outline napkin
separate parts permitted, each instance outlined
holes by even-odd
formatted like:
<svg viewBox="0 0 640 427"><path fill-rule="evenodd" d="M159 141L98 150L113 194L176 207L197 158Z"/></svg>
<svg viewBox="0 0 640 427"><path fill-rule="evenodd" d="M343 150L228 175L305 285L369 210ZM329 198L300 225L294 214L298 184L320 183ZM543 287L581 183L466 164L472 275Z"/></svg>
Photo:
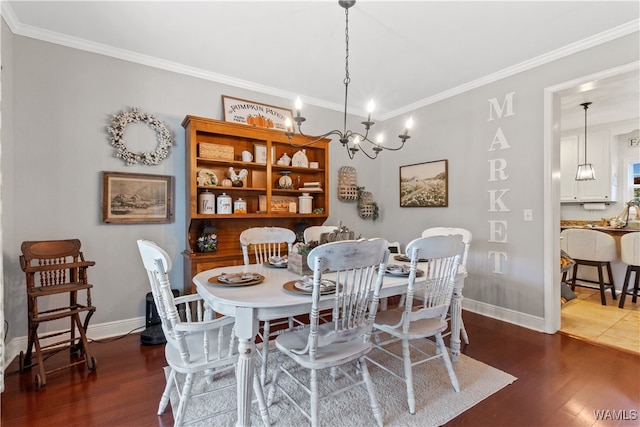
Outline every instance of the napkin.
<svg viewBox="0 0 640 427"><path fill-rule="evenodd" d="M270 257L269 258L269 263L272 265L276 265L276 266L280 265L284 265L288 263L288 259L287 256L279 257L281 256L272 256Z"/></svg>
<svg viewBox="0 0 640 427"><path fill-rule="evenodd" d="M396 255L394 258L399 261L404 262L410 262L411 260L412 259L408 256L403 254L399 255ZM420 258L419 257L418 262L428 262L428 259L424 258Z"/></svg>
<svg viewBox="0 0 640 427"><path fill-rule="evenodd" d="M410 268L404 265L399 265L391 264L386 267L386 271L389 273L394 274L409 274L410 270Z"/></svg>
<svg viewBox="0 0 640 427"><path fill-rule="evenodd" d="M308 276L303 276L300 280L296 281L295 286L298 289L302 290L306 292L313 292L313 278ZM326 279L322 279L320 285L320 289L321 293L327 292L331 291L335 289L335 283L332 281Z"/></svg>

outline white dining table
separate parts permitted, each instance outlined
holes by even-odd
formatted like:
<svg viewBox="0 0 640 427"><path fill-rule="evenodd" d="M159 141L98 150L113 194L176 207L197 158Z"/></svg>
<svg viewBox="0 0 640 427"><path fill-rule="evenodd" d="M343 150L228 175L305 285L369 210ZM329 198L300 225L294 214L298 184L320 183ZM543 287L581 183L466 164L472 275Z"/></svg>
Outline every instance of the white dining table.
<svg viewBox="0 0 640 427"><path fill-rule="evenodd" d="M258 332L259 322L306 314L311 310L311 295L292 292L283 288L284 283L300 279L301 276L286 269L257 264L221 267L201 272L192 278L198 293L215 312L235 317L235 332L237 336L239 356L237 370L237 426L249 426L251 417L252 383L254 372L255 338ZM209 279L224 273L239 273L239 272L260 274L265 278L261 283L249 286L225 286L211 283ZM406 293L407 277L385 275L380 295L381 298L389 297ZM331 295L321 297L321 309L331 308L333 299ZM322 276L331 279L331 273ZM391 258L389 263L398 263ZM458 351L460 343L458 329ZM420 276L415 284L419 285Z"/></svg>

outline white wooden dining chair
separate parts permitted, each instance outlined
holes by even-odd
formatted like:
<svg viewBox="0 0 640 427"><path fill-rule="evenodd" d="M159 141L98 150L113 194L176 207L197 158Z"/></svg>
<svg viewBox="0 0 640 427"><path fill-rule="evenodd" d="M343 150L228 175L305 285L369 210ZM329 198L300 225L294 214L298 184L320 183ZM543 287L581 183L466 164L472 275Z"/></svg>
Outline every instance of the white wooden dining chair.
<svg viewBox="0 0 640 427"><path fill-rule="evenodd" d="M273 405L277 390L309 419L313 427L319 425L319 401L331 397L338 398L342 392L357 386L366 385L374 418L380 427L383 421L374 386L367 368L365 356L372 348L370 337L384 275L378 273L376 269L385 270L388 257L387 241L383 239L362 240L334 241L314 248L308 255L308 266L314 270L310 324L304 328L285 332L276 338L276 346L280 351L268 394L268 405ZM323 282L323 271L335 271L335 288L326 290L327 298L332 298L332 313L328 322L322 322L319 315L319 304ZM331 369L331 379L336 381L341 373L348 384L340 383L339 387L331 380L334 389L327 393L318 385L318 370ZM284 389L298 386L310 400L309 404L298 401ZM308 381L299 379L294 373L301 369L310 371ZM294 381L286 381L286 386L280 385L283 376ZM356 376L348 370L357 366ZM286 358L296 363L292 366L289 362Z"/></svg>
<svg viewBox="0 0 640 427"><path fill-rule="evenodd" d="M416 400L413 384L412 366L438 358L443 358L452 385L456 392L460 391L459 384L441 333L447 329L446 319L450 304L457 272L464 250L464 245L460 235L426 237L413 240L407 246L406 253L412 257L405 305L384 311L380 311L376 316L374 325L375 347L393 358L403 361L404 372L398 373L369 356L368 360L406 383L408 408L411 414L415 414ZM427 258L426 269L421 265L425 275L419 281L425 280L424 292L419 292L416 288L417 266L419 258ZM422 343L429 337L435 337L436 348L433 354L415 346L411 341L418 340ZM400 341L402 345L401 354L388 347Z"/></svg>
<svg viewBox="0 0 640 427"><path fill-rule="evenodd" d="M324 225L320 226L310 226L305 229L303 233L304 243L308 243L312 241L316 241L319 242L322 234L325 233L332 233L337 230L338 230L338 226L329 226Z"/></svg>
<svg viewBox="0 0 640 427"><path fill-rule="evenodd" d="M240 239L243 255L244 264L247 265L251 264L249 253L252 251L254 255L255 263L260 264L268 263L270 257L275 256L280 257L284 255L285 251L291 254L293 244L296 240L296 236L293 231L285 228L277 227L254 227L244 230L240 235ZM286 329L291 329L296 324L302 324L293 318L279 319L264 322L259 330L258 335L262 341L261 345L257 348L260 354L262 362L260 372L260 382L264 386L266 379L268 357L271 344L271 339L279 333L279 330L272 331L272 327L278 327L286 324Z"/></svg>
<svg viewBox="0 0 640 427"><path fill-rule="evenodd" d="M459 357L461 344L460 337L467 346L470 341L464 323L462 316L462 302L463 298L462 291L465 279L468 275L467 268L467 260L470 247L472 240L472 232L464 228L448 227L434 227L422 231L422 237L456 235L460 235L465 246L464 253L458 269L458 273L450 307L450 316L451 324L450 331L442 336L451 335L451 346L452 359L455 363Z"/></svg>
<svg viewBox="0 0 640 427"><path fill-rule="evenodd" d="M219 386L215 384L215 376L227 371L234 376L238 357L233 329L235 318L228 316L216 317L214 312L207 306L197 293L174 298L167 273L171 268L171 260L167 253L153 242L146 240L137 240L139 251L150 282L153 297L167 343L165 347L165 357L170 368L170 372L158 409L158 415L163 414L169 401L172 390L177 389L179 400L178 409L174 408L174 425L178 426L194 423L236 410L235 407L228 410L214 411L196 419L184 422L188 404L194 399L215 394L224 389L237 387L235 381ZM255 394L259 403L261 417L266 427L270 425L268 412L261 384L256 373L253 382ZM210 386L203 392L193 393L194 376L204 373ZM184 381L179 381L177 374L186 375ZM211 408L216 405L206 405Z"/></svg>

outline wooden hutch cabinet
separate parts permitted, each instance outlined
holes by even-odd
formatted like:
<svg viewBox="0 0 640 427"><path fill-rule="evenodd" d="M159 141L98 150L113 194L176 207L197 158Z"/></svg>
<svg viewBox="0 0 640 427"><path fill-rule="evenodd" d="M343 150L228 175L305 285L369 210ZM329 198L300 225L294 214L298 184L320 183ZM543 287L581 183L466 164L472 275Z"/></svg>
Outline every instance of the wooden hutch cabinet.
<svg viewBox="0 0 640 427"><path fill-rule="evenodd" d="M307 225L322 225L329 214L328 179L329 164L328 139L316 141L295 134L291 144L284 132L186 115L182 124L186 132L186 203L187 247L184 253L184 294L196 292L191 278L202 271L217 267L243 264L239 235L243 230L251 227L274 226L289 228L295 231L297 225L304 221ZM246 213L216 214L199 213L198 195L205 191L213 193L217 198L224 193L232 198L232 204L240 198L247 203ZM217 228L218 247L216 252L199 252L196 242L207 220ZM222 180L227 178L230 166L237 174L244 168L248 172L241 187L222 186ZM302 149L311 167L300 166L300 162L278 166L278 160L285 154L291 158ZM313 213L299 213L299 198L304 191L312 197ZM218 180L217 185L204 185L198 182L198 174L203 168L214 173ZM284 175L288 175L292 181L293 188L280 188L278 181ZM320 189L313 190L303 189L304 183L320 183ZM242 151L248 151L254 156L251 162L242 161ZM295 202L296 212L289 212L289 202ZM262 152L263 158L255 157Z"/></svg>

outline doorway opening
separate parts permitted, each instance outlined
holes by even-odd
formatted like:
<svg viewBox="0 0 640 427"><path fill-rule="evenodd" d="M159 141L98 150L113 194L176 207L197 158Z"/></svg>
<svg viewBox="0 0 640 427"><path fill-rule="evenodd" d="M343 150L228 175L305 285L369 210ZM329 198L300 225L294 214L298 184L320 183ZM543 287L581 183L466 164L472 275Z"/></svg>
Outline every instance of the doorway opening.
<svg viewBox="0 0 640 427"><path fill-rule="evenodd" d="M600 96L599 92L605 91L607 83L618 84L628 78L635 79L636 90L626 94L632 97L636 107L630 109L635 118L636 130L640 114L637 107L640 103L637 89L640 64L636 62L580 78L545 89L545 181L544 185L545 201L544 217L545 247L544 271L545 285L545 332L554 333L562 328L560 288L561 278L558 260L560 252L560 226L562 216L560 198L561 171L560 144L563 129L577 128L576 117L570 117L565 107L575 104L577 106L582 102L591 101L590 97ZM603 114L600 124L624 118L620 115L607 117ZM622 200L627 194L618 194L618 205L622 206L626 200ZM606 306L609 311L619 310L616 303ZM581 295L586 301L590 296L588 292ZM620 178L625 175L620 166ZM591 113L590 123L595 122ZM583 334L585 339L589 339L588 334ZM601 99L596 100L601 103L605 101ZM576 106L576 113L581 113ZM621 188L620 183L618 192L622 192ZM608 114L612 113L608 107ZM623 160L619 160L622 167ZM615 287L622 287L621 283ZM614 96L609 98L616 100Z"/></svg>

